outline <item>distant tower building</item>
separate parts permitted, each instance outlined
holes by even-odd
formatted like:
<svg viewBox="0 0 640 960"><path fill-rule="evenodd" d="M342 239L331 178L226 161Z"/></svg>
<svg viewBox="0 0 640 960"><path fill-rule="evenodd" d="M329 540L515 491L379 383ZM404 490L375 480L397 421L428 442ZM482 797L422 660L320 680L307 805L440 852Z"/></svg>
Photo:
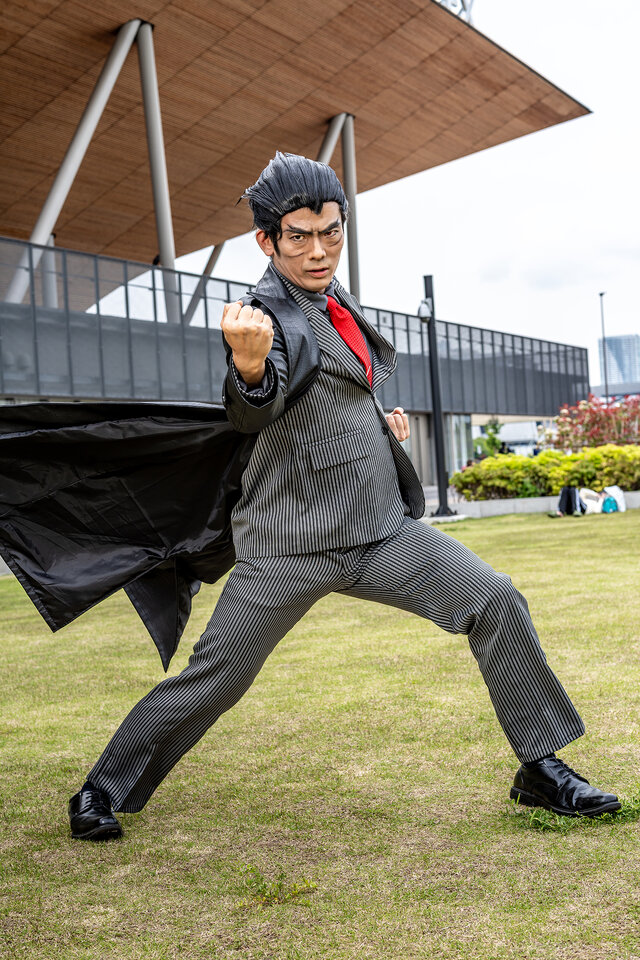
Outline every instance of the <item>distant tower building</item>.
<svg viewBox="0 0 640 960"><path fill-rule="evenodd" d="M606 366L607 379L610 386L623 383L640 382L640 335L631 335L607 336L606 340L607 368ZM601 381L605 382L605 374L603 344L603 339L598 340L600 361Z"/></svg>

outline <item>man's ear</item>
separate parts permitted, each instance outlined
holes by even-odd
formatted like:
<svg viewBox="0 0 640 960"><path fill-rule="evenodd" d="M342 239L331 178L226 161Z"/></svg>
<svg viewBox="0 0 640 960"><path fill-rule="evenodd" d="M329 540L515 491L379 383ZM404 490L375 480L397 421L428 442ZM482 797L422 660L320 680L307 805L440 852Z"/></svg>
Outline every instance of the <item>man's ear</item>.
<svg viewBox="0 0 640 960"><path fill-rule="evenodd" d="M264 230L258 230L256 234L256 240L262 251L267 257L272 257L275 251L273 243Z"/></svg>

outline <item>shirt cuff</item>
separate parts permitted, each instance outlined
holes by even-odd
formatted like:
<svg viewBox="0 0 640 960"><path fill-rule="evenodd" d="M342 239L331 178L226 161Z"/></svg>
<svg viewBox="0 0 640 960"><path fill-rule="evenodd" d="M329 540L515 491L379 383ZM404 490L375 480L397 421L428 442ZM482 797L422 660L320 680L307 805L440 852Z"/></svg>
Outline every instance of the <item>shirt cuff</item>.
<svg viewBox="0 0 640 960"><path fill-rule="evenodd" d="M268 357L265 362L265 373L259 386L249 387L238 372L232 358L229 366L236 388L241 395L255 405L262 405L271 401L275 396L277 384L277 379L275 375L275 370L272 362Z"/></svg>

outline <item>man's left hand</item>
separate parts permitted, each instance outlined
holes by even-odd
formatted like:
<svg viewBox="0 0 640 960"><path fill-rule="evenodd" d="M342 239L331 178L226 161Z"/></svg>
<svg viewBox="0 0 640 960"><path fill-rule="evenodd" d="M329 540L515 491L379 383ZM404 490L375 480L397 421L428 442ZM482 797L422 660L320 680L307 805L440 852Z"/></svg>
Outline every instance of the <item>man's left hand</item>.
<svg viewBox="0 0 640 960"><path fill-rule="evenodd" d="M410 434L410 429L408 417L402 407L396 407L390 414L386 414L386 420L389 427L398 441L402 442L408 438Z"/></svg>

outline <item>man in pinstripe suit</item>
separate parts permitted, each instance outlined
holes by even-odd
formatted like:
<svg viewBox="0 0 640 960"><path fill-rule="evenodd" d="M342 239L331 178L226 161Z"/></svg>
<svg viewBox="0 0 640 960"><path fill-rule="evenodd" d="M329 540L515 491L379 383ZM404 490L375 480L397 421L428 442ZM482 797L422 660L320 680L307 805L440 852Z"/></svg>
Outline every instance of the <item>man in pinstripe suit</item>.
<svg viewBox="0 0 640 960"><path fill-rule="evenodd" d="M408 420L400 408L385 416L374 391L393 373L395 349L367 322L358 303L333 278L343 244L347 202L332 168L297 156L278 154L246 194L257 226L257 241L271 263L253 295L225 308L222 327L230 361L223 397L229 419L238 432L257 435L232 520L237 561L206 629L182 673L161 683L136 705L114 735L80 792L70 802L72 837L98 840L122 834L113 811L138 812L181 756L247 691L272 649L317 600L331 592L382 602L426 617L452 633L466 633L505 734L521 763L510 795L564 814L593 816L620 808L616 797L594 788L555 756L555 751L584 733L583 723L543 655L524 600L505 575L496 572L454 539L419 521L425 508L421 485L399 442L408 436Z"/></svg>

